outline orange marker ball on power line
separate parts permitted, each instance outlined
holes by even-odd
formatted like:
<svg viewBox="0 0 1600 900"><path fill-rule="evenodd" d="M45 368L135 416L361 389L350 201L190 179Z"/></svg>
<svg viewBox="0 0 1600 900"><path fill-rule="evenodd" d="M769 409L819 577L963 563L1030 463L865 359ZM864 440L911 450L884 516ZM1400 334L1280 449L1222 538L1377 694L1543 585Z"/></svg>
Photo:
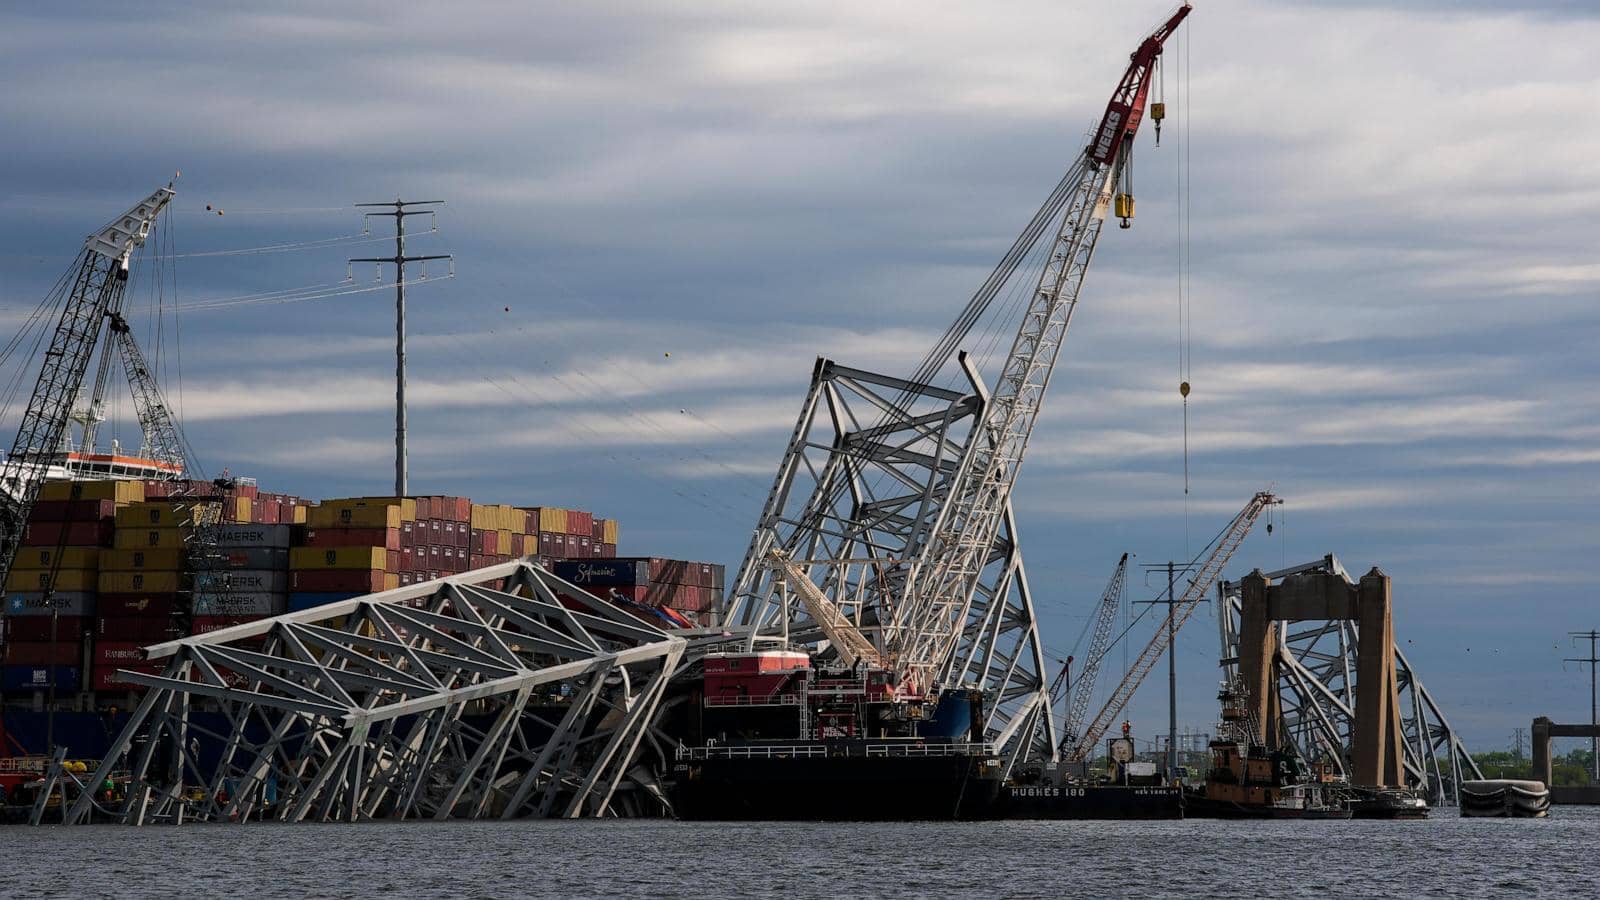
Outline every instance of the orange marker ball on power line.
<svg viewBox="0 0 1600 900"><path fill-rule="evenodd" d="M1187 398L1190 393L1190 386L1189 382L1185 381L1181 382L1179 390L1180 394L1183 398Z"/></svg>

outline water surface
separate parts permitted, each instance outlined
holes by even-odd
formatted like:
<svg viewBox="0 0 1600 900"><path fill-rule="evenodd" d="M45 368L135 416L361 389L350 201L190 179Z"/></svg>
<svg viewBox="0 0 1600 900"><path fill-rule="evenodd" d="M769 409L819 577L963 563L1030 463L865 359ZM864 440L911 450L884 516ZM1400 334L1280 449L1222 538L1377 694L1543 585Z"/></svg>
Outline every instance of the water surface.
<svg viewBox="0 0 1600 900"><path fill-rule="evenodd" d="M1600 808L1563 807L1546 820L1459 819L1446 810L1425 821L1224 822L1220 821L929 823L681 823L665 821L543 821L148 827L0 827L0 894L11 897L156 896L229 896L259 900L313 896L548 897L723 897L778 895L802 897L1284 897L1435 897L1564 896L1600 897Z"/></svg>

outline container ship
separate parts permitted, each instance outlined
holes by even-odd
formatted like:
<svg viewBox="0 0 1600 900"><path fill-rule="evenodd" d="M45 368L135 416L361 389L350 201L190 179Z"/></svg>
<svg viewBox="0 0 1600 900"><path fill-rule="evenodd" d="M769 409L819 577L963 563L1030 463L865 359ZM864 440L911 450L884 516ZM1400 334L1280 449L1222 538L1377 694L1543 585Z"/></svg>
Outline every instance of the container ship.
<svg viewBox="0 0 1600 900"><path fill-rule="evenodd" d="M676 817L689 820L886 820L988 818L994 814L1003 779L1002 759L981 738L984 696L978 691L944 691L935 702L900 696L893 671L869 665L833 667L800 650L785 649L712 653L705 657L699 690L692 695L695 720L689 724L701 740L679 746L668 791Z"/></svg>
<svg viewBox="0 0 1600 900"><path fill-rule="evenodd" d="M11 798L41 774L51 747L66 747L71 759L96 761L114 739L146 689L125 679L124 671L156 673L160 666L145 661L142 647L521 558L531 558L590 593L606 598L642 620L663 628L694 628L712 624L723 594L724 566L700 561L618 556L619 521L572 508L474 503L464 496L368 497L315 500L263 490L249 477L206 482L175 479L157 463L115 453L100 459L60 458L55 473L73 476L44 482L33 505L0 601L0 798ZM208 565L197 571L191 542L201 507L216 520L209 530Z"/></svg>

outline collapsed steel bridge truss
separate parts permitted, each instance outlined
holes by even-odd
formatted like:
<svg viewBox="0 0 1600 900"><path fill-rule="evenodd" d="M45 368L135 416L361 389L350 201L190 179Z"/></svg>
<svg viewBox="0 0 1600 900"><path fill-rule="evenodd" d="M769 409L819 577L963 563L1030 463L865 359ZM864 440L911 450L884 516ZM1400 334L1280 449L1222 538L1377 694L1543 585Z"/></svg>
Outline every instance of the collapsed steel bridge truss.
<svg viewBox="0 0 1600 900"><path fill-rule="evenodd" d="M527 562L514 562L399 590L362 597L148 648L151 659L167 661L162 672L128 674L149 690L93 777L80 781L58 763L35 811L35 821L48 820L44 799L60 788L63 822L301 821L660 814L667 804L653 776L670 756L672 743L653 729L667 684L682 658L686 641L644 623Z"/></svg>
<svg viewBox="0 0 1600 900"><path fill-rule="evenodd" d="M1285 734L1304 758L1329 762L1342 774L1346 774L1348 748L1352 746L1356 712L1356 681L1359 628L1352 620L1300 622L1279 631L1279 645L1274 665ZM1460 781L1483 778L1479 768L1397 644L1394 651L1402 736L1403 764L1411 784L1424 792L1430 805L1455 805ZM1225 678L1236 678L1241 597L1238 581L1219 584L1225 614L1219 617ZM1315 561L1264 574L1270 580L1312 572L1335 574L1350 582L1348 574L1333 553Z"/></svg>
<svg viewBox="0 0 1600 900"><path fill-rule="evenodd" d="M766 560L774 548L793 561L880 650L891 650L882 626L891 621L913 563L920 557L979 439L986 394L974 370L967 368L971 391L948 390L819 360L797 423L733 587L724 622L746 635L749 647L764 639L814 640L818 631ZM1013 764L1022 759L1056 759L1057 733L1044 675L1046 665L1009 502L965 614L960 639L938 675L940 685L977 685L991 698L985 725L988 740L1004 750Z"/></svg>

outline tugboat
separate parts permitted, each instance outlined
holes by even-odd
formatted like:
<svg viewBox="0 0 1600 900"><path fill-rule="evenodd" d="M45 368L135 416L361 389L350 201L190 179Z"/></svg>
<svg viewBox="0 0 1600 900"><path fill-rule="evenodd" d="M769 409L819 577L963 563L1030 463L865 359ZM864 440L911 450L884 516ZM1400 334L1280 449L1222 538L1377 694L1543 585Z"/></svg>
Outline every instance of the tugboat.
<svg viewBox="0 0 1600 900"><path fill-rule="evenodd" d="M1213 761L1202 786L1185 793L1185 816L1196 818L1255 818L1348 819L1353 816L1344 788L1319 765L1305 770L1296 754L1282 750L1272 751L1257 741L1257 731L1243 701L1243 687L1236 682L1224 684L1218 696L1223 710L1217 736L1209 745Z"/></svg>
<svg viewBox="0 0 1600 900"><path fill-rule="evenodd" d="M900 693L894 671L866 664L837 668L819 665L810 654L793 650L711 653L705 657L699 714L702 744L679 746L668 789L675 816L686 820L940 820L987 817L994 808L1003 775L1003 760L981 737L985 696L977 690L945 690L936 699Z"/></svg>

